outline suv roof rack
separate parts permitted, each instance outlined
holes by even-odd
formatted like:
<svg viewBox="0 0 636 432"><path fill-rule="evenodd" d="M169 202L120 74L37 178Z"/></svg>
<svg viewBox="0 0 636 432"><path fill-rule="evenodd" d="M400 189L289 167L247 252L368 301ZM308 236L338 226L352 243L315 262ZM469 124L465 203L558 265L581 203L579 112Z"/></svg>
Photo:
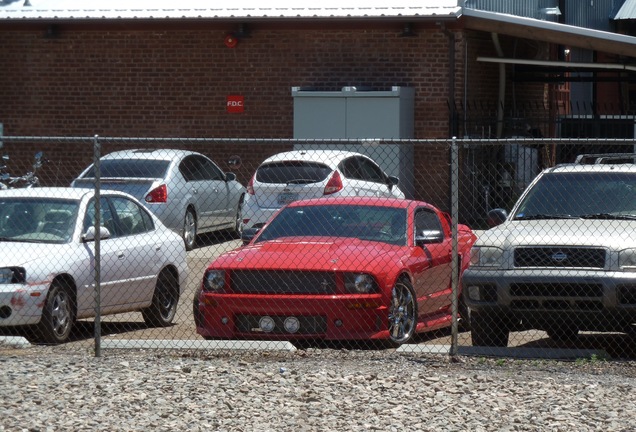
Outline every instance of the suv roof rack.
<svg viewBox="0 0 636 432"><path fill-rule="evenodd" d="M619 163L636 163L636 153L606 153L604 154L582 154L578 155L575 161L575 164L596 164Z"/></svg>

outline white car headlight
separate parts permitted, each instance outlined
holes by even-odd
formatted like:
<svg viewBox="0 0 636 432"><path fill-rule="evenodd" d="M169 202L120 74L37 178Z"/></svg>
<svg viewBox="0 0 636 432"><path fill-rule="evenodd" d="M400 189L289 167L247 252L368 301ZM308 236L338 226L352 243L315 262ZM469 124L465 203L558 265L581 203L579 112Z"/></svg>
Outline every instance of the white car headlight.
<svg viewBox="0 0 636 432"><path fill-rule="evenodd" d="M205 274L203 280L203 291L214 291L218 292L223 291L225 284L225 272L220 270L208 270Z"/></svg>
<svg viewBox="0 0 636 432"><path fill-rule="evenodd" d="M626 249L619 252L619 266L621 270L625 271L636 272L636 249Z"/></svg>
<svg viewBox="0 0 636 432"><path fill-rule="evenodd" d="M503 264L503 258L504 250L496 247L476 246L478 247L472 247L471 252L470 265L478 267L501 267Z"/></svg>

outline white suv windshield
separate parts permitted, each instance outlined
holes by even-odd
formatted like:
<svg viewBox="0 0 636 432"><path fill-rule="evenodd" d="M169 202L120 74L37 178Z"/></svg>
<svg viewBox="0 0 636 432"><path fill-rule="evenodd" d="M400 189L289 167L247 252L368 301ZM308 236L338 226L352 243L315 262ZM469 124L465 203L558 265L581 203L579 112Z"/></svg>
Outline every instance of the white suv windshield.
<svg viewBox="0 0 636 432"><path fill-rule="evenodd" d="M550 173L543 176L532 188L520 204L512 218L516 220L527 219L582 218L636 218L636 173L582 172L574 173Z"/></svg>

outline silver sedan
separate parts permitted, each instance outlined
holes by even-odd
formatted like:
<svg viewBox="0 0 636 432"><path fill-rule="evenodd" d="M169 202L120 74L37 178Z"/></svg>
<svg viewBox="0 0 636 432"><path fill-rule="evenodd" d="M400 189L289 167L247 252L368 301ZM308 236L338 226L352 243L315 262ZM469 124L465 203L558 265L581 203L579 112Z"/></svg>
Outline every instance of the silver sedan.
<svg viewBox="0 0 636 432"><path fill-rule="evenodd" d="M169 228L179 233L183 238L187 250L192 250L196 244L197 235L201 233L231 229L240 237L243 227L243 204L245 189L236 179L236 174L229 172L225 173L211 159L197 152L179 149L132 149L110 153L100 158L100 168L101 188L119 190L131 194L141 201ZM93 187L95 179L95 168L92 164L80 174L72 183L72 187Z"/></svg>

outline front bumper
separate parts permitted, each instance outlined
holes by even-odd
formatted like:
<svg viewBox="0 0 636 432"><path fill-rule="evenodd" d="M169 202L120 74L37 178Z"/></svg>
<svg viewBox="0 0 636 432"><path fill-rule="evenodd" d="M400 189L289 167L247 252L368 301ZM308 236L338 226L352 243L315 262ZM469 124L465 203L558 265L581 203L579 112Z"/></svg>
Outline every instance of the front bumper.
<svg viewBox="0 0 636 432"><path fill-rule="evenodd" d="M37 324L40 321L44 304L48 290L48 286L44 285L31 286L20 284L8 284L4 285L0 285L0 327L16 326Z"/></svg>
<svg viewBox="0 0 636 432"><path fill-rule="evenodd" d="M324 296L277 296L222 294L203 293L195 300L194 311L197 334L207 338L240 338L278 340L318 339L333 340L384 339L389 338L388 329L388 305L384 304L379 294L370 295ZM285 330L284 321L289 318L296 318L300 328L293 332ZM274 327L266 330L260 327L261 319L269 316Z"/></svg>
<svg viewBox="0 0 636 432"><path fill-rule="evenodd" d="M474 311L513 317L522 321L533 323L576 322L582 329L597 330L611 330L622 326L626 323L636 322L636 274L625 272L602 272L590 270L549 269L499 270L478 269L470 267L463 273L462 284L466 304Z"/></svg>

